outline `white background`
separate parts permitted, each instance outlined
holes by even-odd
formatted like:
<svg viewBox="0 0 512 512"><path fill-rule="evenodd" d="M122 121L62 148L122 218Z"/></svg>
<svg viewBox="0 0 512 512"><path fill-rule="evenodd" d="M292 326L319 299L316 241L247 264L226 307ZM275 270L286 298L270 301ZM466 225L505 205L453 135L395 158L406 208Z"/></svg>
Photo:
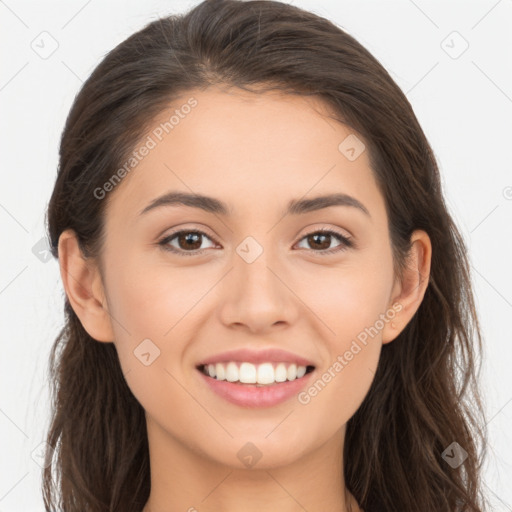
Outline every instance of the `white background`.
<svg viewBox="0 0 512 512"><path fill-rule="evenodd" d="M436 154L442 172L445 197L469 247L476 297L485 339L485 347L482 383L488 419L490 451L483 476L495 511L512 511L512 472L512 340L508 323L512 315L512 171L510 153L512 142L512 0L450 1L403 0L389 1L314 1L296 0L292 3L328 18L355 37L380 60L406 94ZM0 100L1 157L0 220L2 239L0 274L0 331L1 335L0 386L0 512L43 510L40 488L40 469L31 454L44 439L48 420L49 400L46 373L49 350L63 322L63 292L56 260L41 261L32 250L44 235L44 215L56 175L59 138L73 98L88 75L110 49L157 17L184 11L199 2L167 1L114 1L80 0L53 2L0 0L1 47ZM51 37L59 44L55 52L44 60L32 47L51 48ZM453 59L465 46L464 39L470 45L464 53Z"/></svg>

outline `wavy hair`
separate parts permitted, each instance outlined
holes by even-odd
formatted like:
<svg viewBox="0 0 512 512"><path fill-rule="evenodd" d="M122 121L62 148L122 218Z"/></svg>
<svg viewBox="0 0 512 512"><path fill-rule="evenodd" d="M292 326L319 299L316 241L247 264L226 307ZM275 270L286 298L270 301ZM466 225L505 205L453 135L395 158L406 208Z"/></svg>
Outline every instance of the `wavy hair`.
<svg viewBox="0 0 512 512"><path fill-rule="evenodd" d="M259 93L272 90L321 98L332 112L332 118L354 129L365 140L374 176L385 201L396 274L403 271L413 230L426 230L432 242L431 272L423 301L408 325L392 343L384 345L373 384L359 409L348 422L343 457L346 486L365 510L377 504L385 511L446 512L482 512L486 507L479 476L486 448L484 414L478 387L477 352L482 350L482 339L475 307L466 246L444 203L438 167L432 150L405 95L382 66L361 44L329 20L288 4L275 1L205 0L184 14L167 16L147 24L108 53L83 85L70 109L60 141L58 173L47 211L47 230L53 257L58 258L58 238L65 229L75 230L84 256L98 258L105 242L104 217L106 201L99 201L93 192L107 182L146 134L156 116L187 91L222 85ZM42 474L42 490L46 511L61 509L67 512L140 512L150 495L149 453L144 409L134 397L123 376L114 343L99 343L88 335L65 296L64 303L65 323L52 348L48 361L52 411L47 435L48 465ZM464 462L456 469L446 462L443 452L455 441L468 453Z"/></svg>

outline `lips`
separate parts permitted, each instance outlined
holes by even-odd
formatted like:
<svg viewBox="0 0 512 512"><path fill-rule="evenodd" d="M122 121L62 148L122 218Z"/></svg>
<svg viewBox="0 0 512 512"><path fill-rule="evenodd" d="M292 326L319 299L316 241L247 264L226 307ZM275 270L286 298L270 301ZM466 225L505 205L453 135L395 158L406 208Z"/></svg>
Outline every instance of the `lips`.
<svg viewBox="0 0 512 512"><path fill-rule="evenodd" d="M316 374L316 369L298 378L281 382L277 382L268 385L248 384L237 382L229 382L225 380L218 380L207 375L200 371L196 373L202 383L206 385L206 389L208 389L223 400L240 407L247 408L270 408L278 405L297 397L300 392L311 383Z"/></svg>
<svg viewBox="0 0 512 512"><path fill-rule="evenodd" d="M313 361L293 353L280 349L263 349L259 350L239 349L216 354L208 357L195 364L198 369L206 365L211 364L230 362L247 362L255 364L259 364L267 362L284 363L294 363L298 366L316 366Z"/></svg>

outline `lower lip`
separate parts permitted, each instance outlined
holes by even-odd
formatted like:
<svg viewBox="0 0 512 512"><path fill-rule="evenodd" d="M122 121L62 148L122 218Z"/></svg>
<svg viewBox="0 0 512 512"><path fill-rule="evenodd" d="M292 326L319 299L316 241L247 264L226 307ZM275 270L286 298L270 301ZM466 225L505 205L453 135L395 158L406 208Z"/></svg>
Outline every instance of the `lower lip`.
<svg viewBox="0 0 512 512"><path fill-rule="evenodd" d="M199 373L211 390L228 401L239 406L254 408L274 406L283 402L298 394L308 383L311 377L316 372L314 370L300 378L293 380L266 386L257 387L257 385L232 383L224 380L218 380L208 376L198 369Z"/></svg>

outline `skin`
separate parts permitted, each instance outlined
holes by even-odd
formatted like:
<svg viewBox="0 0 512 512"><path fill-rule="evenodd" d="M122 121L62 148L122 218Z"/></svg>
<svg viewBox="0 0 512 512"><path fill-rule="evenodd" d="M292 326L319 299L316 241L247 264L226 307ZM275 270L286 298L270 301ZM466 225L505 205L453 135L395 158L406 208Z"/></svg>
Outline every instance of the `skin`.
<svg viewBox="0 0 512 512"><path fill-rule="evenodd" d="M394 275L385 203L372 174L366 150L352 162L337 147L353 130L327 117L325 106L320 100L273 92L258 94L212 87L204 91L192 91L161 116L164 121L192 95L199 103L108 196L106 219L107 242L100 261L82 258L73 231L64 231L59 241L61 275L68 298L86 330L96 340L115 344L128 386L146 411L151 467L151 494L143 512L193 511L214 512L277 510L284 512L361 511L352 495L345 490L342 466L346 423L358 409L370 387L383 344L392 342L410 321L423 299L430 269L431 247L427 233L415 230L407 269L401 280ZM294 397L279 405L260 409L243 408L226 401L207 389L194 366L205 357L234 348L282 348L314 361L318 379L365 329L396 304L401 308L329 383L305 405ZM183 205L166 206L138 215L153 199L170 190L205 194L227 202L232 212L226 217ZM301 215L282 215L289 200L328 194L334 191L352 195L368 209L369 216L351 206L333 206ZM181 256L164 250L157 242L178 229L198 229L206 233L194 246L204 250L203 254ZM306 236L322 228L333 229L350 238L357 245L323 257L320 250L343 244L334 236L319 245ZM146 337L159 347L160 355L147 367L132 353ZM252 236L264 252L249 264L235 250L247 236ZM263 455L253 467L247 467L236 454L250 441ZM193 252L176 239L168 243L178 250Z"/></svg>

